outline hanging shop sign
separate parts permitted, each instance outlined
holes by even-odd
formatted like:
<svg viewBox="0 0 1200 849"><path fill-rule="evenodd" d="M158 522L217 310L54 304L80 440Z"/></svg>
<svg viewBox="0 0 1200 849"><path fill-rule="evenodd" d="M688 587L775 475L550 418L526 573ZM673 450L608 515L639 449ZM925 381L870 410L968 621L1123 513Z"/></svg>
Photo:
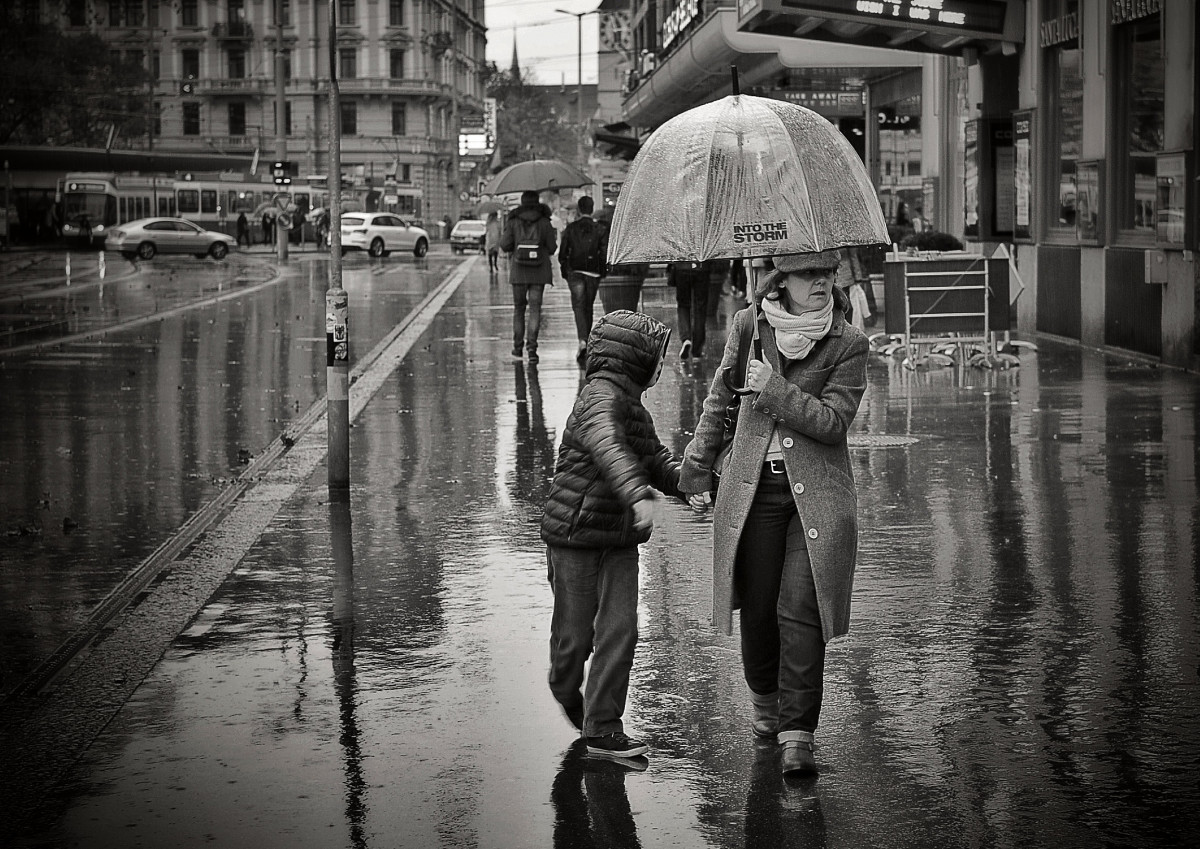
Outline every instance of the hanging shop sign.
<svg viewBox="0 0 1200 849"><path fill-rule="evenodd" d="M700 0L683 0L665 20L662 29L662 35L663 49L668 49L681 33L700 13Z"/></svg>
<svg viewBox="0 0 1200 849"><path fill-rule="evenodd" d="M1079 15L1077 7L1058 17L1042 22L1039 29L1040 41L1040 47L1045 48L1072 41L1079 40Z"/></svg>
<svg viewBox="0 0 1200 849"><path fill-rule="evenodd" d="M1162 0L1110 0L1109 6L1110 10L1110 23L1115 24L1120 24L1132 21L1158 13L1162 11Z"/></svg>

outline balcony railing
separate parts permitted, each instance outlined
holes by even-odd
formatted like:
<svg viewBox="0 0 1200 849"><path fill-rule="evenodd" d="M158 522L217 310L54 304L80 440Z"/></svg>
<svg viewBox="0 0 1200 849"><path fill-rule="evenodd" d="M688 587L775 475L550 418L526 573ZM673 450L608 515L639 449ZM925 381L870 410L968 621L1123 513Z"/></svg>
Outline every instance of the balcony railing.
<svg viewBox="0 0 1200 849"><path fill-rule="evenodd" d="M212 29L212 35L219 39L225 39L248 40L254 37L253 29L250 23L245 21L230 21L215 23Z"/></svg>
<svg viewBox="0 0 1200 849"><path fill-rule="evenodd" d="M338 79L339 91L344 94L364 94L385 93L411 95L435 96L444 93L445 88L442 84L432 80L413 78L360 78Z"/></svg>
<svg viewBox="0 0 1200 849"><path fill-rule="evenodd" d="M197 95L247 95L259 94L264 91L268 81L260 78L236 78L232 79L220 78L199 79L196 83Z"/></svg>
<svg viewBox="0 0 1200 849"><path fill-rule="evenodd" d="M242 152L253 151L256 147L260 147L262 143L260 137L256 134L250 135L224 136L220 135L206 135L202 137L207 143L220 150L227 152L237 151Z"/></svg>

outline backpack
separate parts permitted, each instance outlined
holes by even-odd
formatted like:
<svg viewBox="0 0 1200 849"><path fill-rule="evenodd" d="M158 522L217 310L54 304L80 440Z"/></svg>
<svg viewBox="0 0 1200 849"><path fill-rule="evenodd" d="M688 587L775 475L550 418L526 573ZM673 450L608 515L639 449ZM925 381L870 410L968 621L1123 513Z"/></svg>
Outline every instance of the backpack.
<svg viewBox="0 0 1200 849"><path fill-rule="evenodd" d="M517 216L513 220L515 241L514 256L516 264L524 266L542 266L543 251L540 242L540 232L537 220L530 222Z"/></svg>
<svg viewBox="0 0 1200 849"><path fill-rule="evenodd" d="M603 225L593 220L588 220L587 224L580 222L573 230L572 248L570 262L573 270L601 274L604 269L604 257L602 253L602 244L604 232Z"/></svg>

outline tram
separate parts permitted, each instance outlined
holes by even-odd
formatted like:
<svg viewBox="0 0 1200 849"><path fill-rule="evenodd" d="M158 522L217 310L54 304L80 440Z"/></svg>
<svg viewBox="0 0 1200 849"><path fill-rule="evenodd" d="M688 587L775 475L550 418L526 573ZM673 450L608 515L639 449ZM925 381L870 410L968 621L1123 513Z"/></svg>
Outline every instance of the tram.
<svg viewBox="0 0 1200 849"><path fill-rule="evenodd" d="M278 210L293 204L301 221L309 209L327 206L327 191L311 186L290 186L284 189L264 180L237 173L162 175L130 175L111 172L69 172L61 182L63 238L102 243L111 228L135 219L153 216L167 216L185 218L208 230L233 234L238 216L244 212L255 225L265 209Z"/></svg>

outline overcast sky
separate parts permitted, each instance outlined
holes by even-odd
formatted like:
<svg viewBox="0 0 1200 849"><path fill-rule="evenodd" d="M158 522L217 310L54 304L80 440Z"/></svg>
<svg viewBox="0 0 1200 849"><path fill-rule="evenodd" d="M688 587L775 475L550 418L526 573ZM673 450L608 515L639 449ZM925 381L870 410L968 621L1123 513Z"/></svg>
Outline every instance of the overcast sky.
<svg viewBox="0 0 1200 849"><path fill-rule="evenodd" d="M599 5L599 0L486 0L487 58L506 70L511 64L514 33L516 37L519 62L522 68L532 70L540 84L576 84L578 54L577 45L577 23L575 17L556 13L555 8L577 13L591 11ZM582 75L584 84L597 81L598 15L590 14L582 17Z"/></svg>

